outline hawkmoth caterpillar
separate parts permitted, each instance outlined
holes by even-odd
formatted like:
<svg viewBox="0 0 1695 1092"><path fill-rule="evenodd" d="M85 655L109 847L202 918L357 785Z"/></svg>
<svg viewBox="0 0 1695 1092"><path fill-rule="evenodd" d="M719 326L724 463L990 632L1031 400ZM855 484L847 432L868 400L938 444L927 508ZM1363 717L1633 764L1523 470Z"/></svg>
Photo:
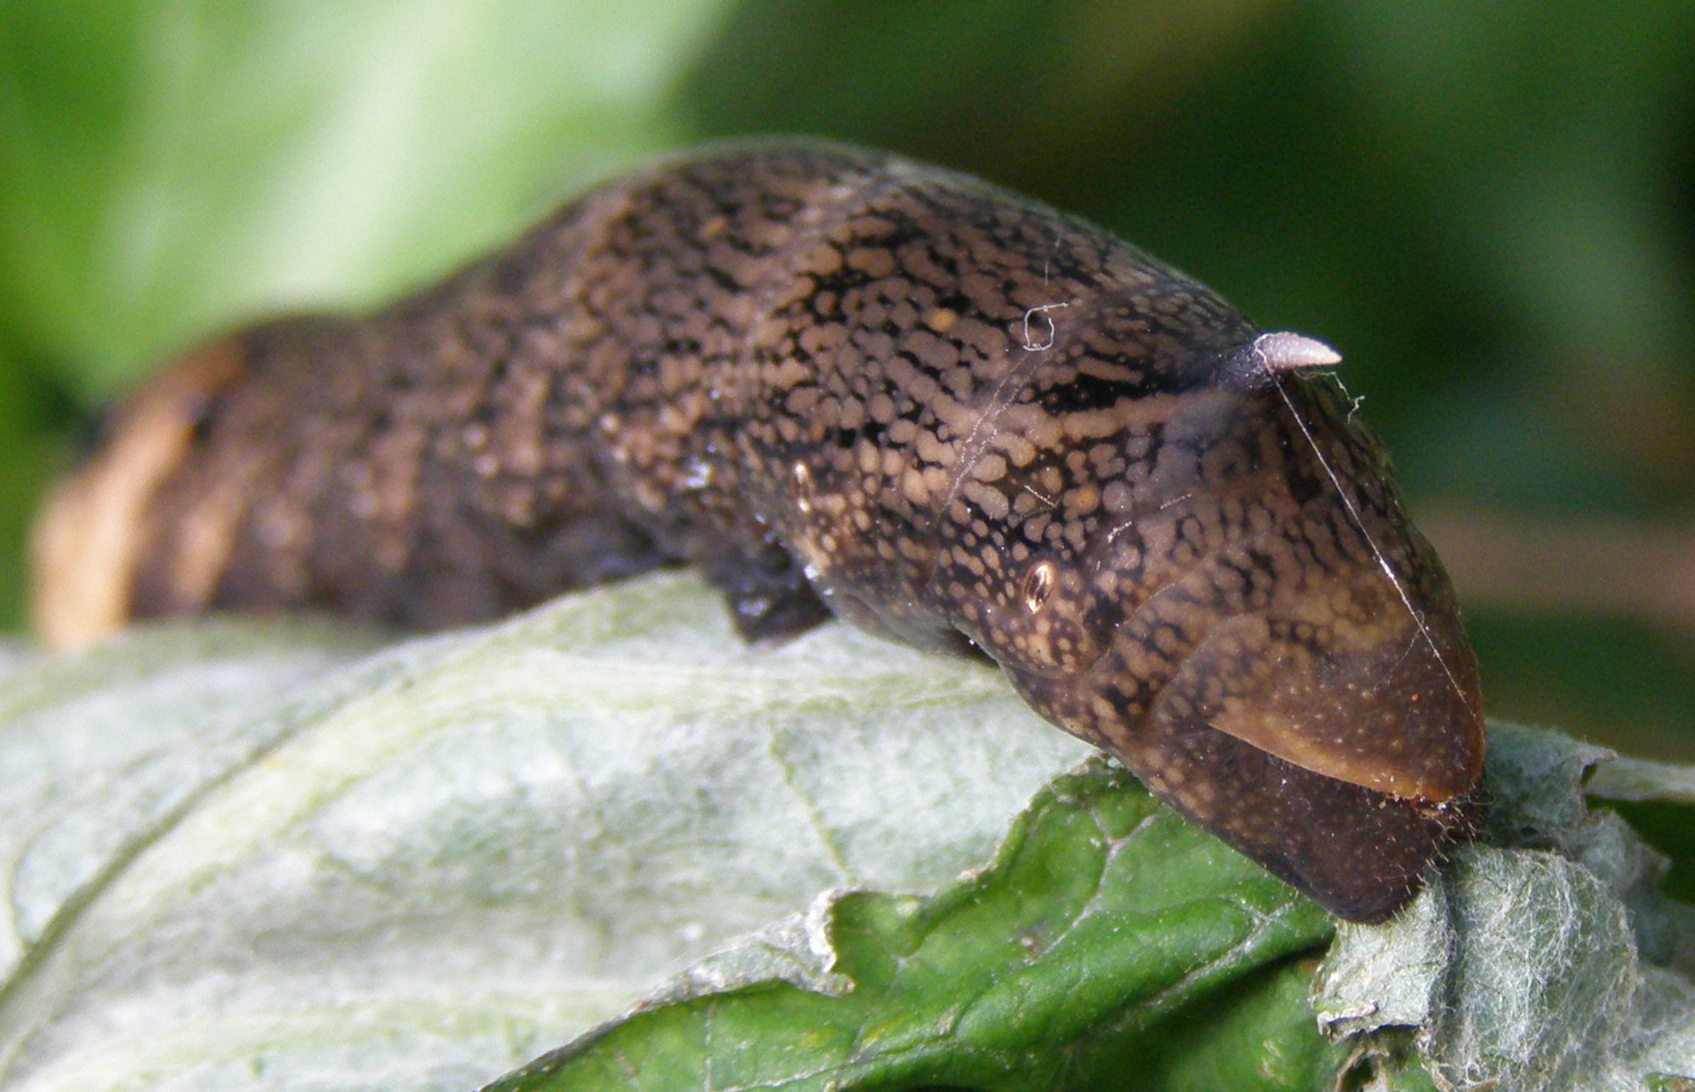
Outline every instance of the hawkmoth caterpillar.
<svg viewBox="0 0 1695 1092"><path fill-rule="evenodd" d="M964 176L872 152L816 142L772 141L715 148L616 179L571 202L507 250L368 317L295 317L243 330L190 354L132 398L89 463L56 493L38 529L38 620L62 644L87 640L130 618L209 610L328 609L421 629L491 618L572 588L682 561L700 566L750 640L780 640L834 615L917 647L982 650L1043 717L1116 755L1160 797L1344 918L1382 920L1410 897L1430 861L1474 824L1484 741L1476 670L1449 583L1433 550L1409 523L1381 447L1330 383L1311 373L1338 358L1314 339L1263 330L1209 289L1085 223Z"/></svg>

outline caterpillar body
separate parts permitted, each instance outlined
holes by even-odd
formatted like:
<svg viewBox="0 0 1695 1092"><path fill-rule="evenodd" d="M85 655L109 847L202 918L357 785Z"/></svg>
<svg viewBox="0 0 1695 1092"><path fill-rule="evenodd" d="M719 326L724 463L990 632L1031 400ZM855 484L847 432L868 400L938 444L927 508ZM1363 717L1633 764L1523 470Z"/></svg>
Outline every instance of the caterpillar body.
<svg viewBox="0 0 1695 1092"><path fill-rule="evenodd" d="M38 528L38 623L59 644L84 642L131 618L210 610L326 609L424 629L492 618L568 589L682 561L700 566L748 639L780 640L834 615L912 645L987 652L1043 717L1117 756L1164 800L1343 917L1380 921L1409 899L1429 862L1476 823L1483 737L1476 669L1442 565L1407 519L1381 448L1330 383L1309 373L1338 359L1313 339L1262 330L1212 291L1089 225L962 175L840 145L779 140L712 149L614 180L573 201L508 249L372 316L288 318L242 331L192 353L133 396L88 464L57 491Z"/></svg>

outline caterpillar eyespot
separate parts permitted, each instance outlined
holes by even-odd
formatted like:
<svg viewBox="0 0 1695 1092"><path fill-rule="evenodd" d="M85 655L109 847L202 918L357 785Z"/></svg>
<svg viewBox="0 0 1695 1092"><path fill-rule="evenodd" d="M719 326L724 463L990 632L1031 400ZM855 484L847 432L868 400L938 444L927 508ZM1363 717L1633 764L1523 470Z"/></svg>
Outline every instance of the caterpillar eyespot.
<svg viewBox="0 0 1695 1092"><path fill-rule="evenodd" d="M1041 610L1046 604L1054 589L1057 578L1057 569L1053 562L1044 560L1032 565L1024 580L1023 599L1025 609L1033 614Z"/></svg>
<svg viewBox="0 0 1695 1092"><path fill-rule="evenodd" d="M1344 917L1380 921L1411 897L1429 863L1476 824L1483 738L1476 669L1442 565L1408 520L1377 443L1321 370L1340 358L1313 338L1263 330L1209 289L1094 227L971 178L879 153L822 143L775 141L707 149L611 181L572 202L505 251L370 316L290 318L237 332L186 358L133 396L102 449L55 494L38 527L37 619L57 644L85 643L130 618L211 610L326 609L421 629L487 619L577 587L679 562L700 565L749 639L780 640L836 614L920 646L982 648L1040 715L1111 752L1174 807Z"/></svg>

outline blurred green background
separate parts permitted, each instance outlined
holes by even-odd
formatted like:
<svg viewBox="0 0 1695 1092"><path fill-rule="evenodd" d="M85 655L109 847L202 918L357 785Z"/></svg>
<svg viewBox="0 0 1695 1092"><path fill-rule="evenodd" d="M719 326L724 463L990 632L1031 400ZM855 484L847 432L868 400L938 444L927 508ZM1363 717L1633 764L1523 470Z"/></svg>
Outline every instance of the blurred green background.
<svg viewBox="0 0 1695 1092"><path fill-rule="evenodd" d="M1416 515L1450 562L1483 663L1486 697L1495 715L1555 724L1644 754L1695 760L1695 7L1685 0L1439 2L1220 0L930 0L920 3L778 0L346 0L342 3L0 0L0 620L22 627L23 539L32 504L101 409L155 362L217 329L283 308L369 306L501 242L559 198L637 158L709 138L764 131L815 133L884 146L987 176L1101 222L1218 288L1266 324L1320 335L1345 353L1344 381L1394 452Z"/></svg>

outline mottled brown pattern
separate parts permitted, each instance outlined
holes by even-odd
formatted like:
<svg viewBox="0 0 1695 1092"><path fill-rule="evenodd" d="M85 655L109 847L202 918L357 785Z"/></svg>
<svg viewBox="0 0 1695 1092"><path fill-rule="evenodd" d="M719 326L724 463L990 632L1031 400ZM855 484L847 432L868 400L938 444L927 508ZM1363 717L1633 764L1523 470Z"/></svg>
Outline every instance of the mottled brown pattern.
<svg viewBox="0 0 1695 1092"><path fill-rule="evenodd" d="M42 616L55 636L75 642L129 617L214 609L325 608L425 628L493 617L565 589L678 561L696 562L726 594L744 635L780 639L834 614L918 646L982 648L1045 717L1114 753L1170 803L1346 917L1380 920L1406 900L1434 855L1473 824L1483 744L1475 669L1441 565L1406 519L1379 447L1327 382L1273 361L1258 327L1209 290L1085 224L964 177L847 147L777 142L713 150L614 181L567 207L509 250L368 319L287 319L221 342L219 370L189 362L143 391L115 427L115 439L50 507L41 538L60 563L40 590ZM99 498L116 494L128 514L118 547L66 546L92 535ZM73 571L98 574L103 592L79 600L66 589ZM150 451L147 473L122 478L124 451Z"/></svg>

